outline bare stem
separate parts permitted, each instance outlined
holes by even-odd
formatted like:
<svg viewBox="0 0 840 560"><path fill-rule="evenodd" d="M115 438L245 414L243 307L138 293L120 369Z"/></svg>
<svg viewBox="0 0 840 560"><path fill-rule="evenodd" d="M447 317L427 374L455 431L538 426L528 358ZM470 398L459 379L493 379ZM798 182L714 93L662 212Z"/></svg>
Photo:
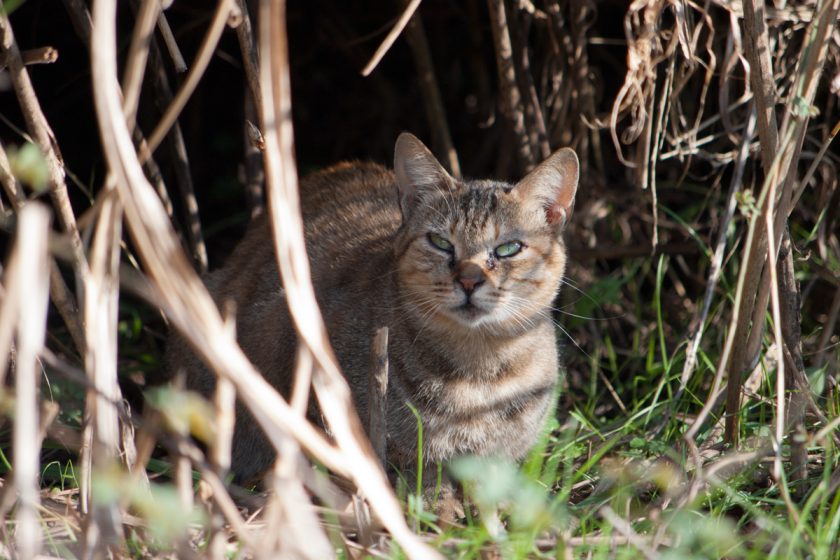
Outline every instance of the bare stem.
<svg viewBox="0 0 840 560"><path fill-rule="evenodd" d="M291 315L298 333L299 343L307 346L317 366L313 384L320 406L354 482L364 493L378 517L411 558L431 558L439 556L420 542L407 526L401 510L364 434L360 421L353 407L349 388L337 365L316 300L304 243L296 167L293 152L293 133L291 117L291 89L289 72L285 1L281 0L265 0L261 3L259 40L262 59L260 71L264 117L268 126L263 130L266 148L264 152L269 198L269 206L279 267Z"/></svg>
<svg viewBox="0 0 840 560"><path fill-rule="evenodd" d="M362 71L362 76L369 76L402 32L419 6L422 0L410 0L410 1L392 29L375 52L371 59Z"/></svg>
<svg viewBox="0 0 840 560"><path fill-rule="evenodd" d="M442 159L448 171L456 178L461 178L461 171L457 153L454 147L431 57L426 36L419 13L416 13L408 24L406 36L412 51L419 78L419 84L423 91L422 100L434 139L433 144L443 155Z"/></svg>
<svg viewBox="0 0 840 560"><path fill-rule="evenodd" d="M44 343L48 301L48 262L47 244L49 228L49 212L42 206L33 204L21 210L13 263L8 273L14 276L14 284L10 287L7 301L16 300L18 310L15 411L13 442L15 452L13 460L15 486L19 501L17 512L17 542L19 557L24 558L35 558L41 546L41 533L37 510L39 505L39 489L38 484L40 440L37 436L39 423L38 384L40 373L37 359Z"/></svg>
<svg viewBox="0 0 840 560"><path fill-rule="evenodd" d="M526 171L530 170L536 165L536 161L525 126L524 114L522 104L522 99L517 82L513 53L506 12L503 0L487 0L496 55L497 68L499 77L501 102L503 112L510 122L513 130L521 167Z"/></svg>
<svg viewBox="0 0 840 560"><path fill-rule="evenodd" d="M211 25L202 43L195 60L184 82L172 102L167 108L157 126L149 137L147 149L141 153L141 161L145 161L158 147L176 120L198 84L212 57L222 33L227 23L233 4L233 0L219 0Z"/></svg>

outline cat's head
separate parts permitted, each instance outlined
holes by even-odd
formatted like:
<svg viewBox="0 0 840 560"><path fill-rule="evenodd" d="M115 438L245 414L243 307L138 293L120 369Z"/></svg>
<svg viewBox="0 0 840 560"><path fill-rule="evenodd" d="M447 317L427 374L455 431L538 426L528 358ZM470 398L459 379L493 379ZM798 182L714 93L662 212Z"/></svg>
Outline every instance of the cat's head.
<svg viewBox="0 0 840 560"><path fill-rule="evenodd" d="M450 176L425 146L414 136L404 133L397 139L394 165L403 220L397 245L398 277L403 304L423 328L438 330L480 329L498 333L518 333L550 317L551 304L559 288L565 268L566 256L561 234L571 213L578 182L579 166L577 157L571 149L558 150L515 185L496 181L457 180Z"/></svg>

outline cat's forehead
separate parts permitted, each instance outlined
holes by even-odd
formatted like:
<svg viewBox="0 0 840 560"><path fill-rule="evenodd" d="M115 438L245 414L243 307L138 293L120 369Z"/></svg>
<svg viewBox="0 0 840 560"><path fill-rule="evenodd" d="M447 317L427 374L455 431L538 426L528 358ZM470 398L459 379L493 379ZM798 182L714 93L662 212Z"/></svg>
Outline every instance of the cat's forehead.
<svg viewBox="0 0 840 560"><path fill-rule="evenodd" d="M468 238L477 238L486 236L488 230L496 231L516 221L518 212L518 204L511 195L512 185L503 182L486 180L460 182L456 188L444 193L434 204L433 219L439 226L456 231Z"/></svg>
<svg viewBox="0 0 840 560"><path fill-rule="evenodd" d="M457 223L466 234L477 235L481 234L491 222L499 223L511 218L508 197L510 187L502 183L487 181L475 181L462 186L459 193L459 207L456 216Z"/></svg>

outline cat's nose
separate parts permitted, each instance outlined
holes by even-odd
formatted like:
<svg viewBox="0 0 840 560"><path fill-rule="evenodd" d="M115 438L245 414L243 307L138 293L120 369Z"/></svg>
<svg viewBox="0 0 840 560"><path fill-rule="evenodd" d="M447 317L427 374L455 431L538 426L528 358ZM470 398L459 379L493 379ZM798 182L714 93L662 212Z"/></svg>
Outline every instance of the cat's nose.
<svg viewBox="0 0 840 560"><path fill-rule="evenodd" d="M461 262L456 269L456 281L461 284L466 294L470 294L485 281L485 277L483 269L477 264L470 262Z"/></svg>

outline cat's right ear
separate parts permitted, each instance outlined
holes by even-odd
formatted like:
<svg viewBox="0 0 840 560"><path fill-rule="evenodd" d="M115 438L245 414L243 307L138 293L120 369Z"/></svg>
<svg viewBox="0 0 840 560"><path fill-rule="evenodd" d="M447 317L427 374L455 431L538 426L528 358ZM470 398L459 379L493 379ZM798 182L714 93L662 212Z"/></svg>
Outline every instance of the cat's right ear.
<svg viewBox="0 0 840 560"><path fill-rule="evenodd" d="M404 132L398 138L395 145L394 166L398 187L400 207L404 217L410 215L413 208L424 193L431 193L439 191L450 191L456 189L456 184L454 180L422 142L412 134Z"/></svg>
<svg viewBox="0 0 840 560"><path fill-rule="evenodd" d="M542 207L545 213L546 222L558 231L562 230L570 216L574 205L574 200L579 180L579 161L574 151L568 148L563 148L555 152L533 170L517 184L514 190L523 200L537 201Z"/></svg>

